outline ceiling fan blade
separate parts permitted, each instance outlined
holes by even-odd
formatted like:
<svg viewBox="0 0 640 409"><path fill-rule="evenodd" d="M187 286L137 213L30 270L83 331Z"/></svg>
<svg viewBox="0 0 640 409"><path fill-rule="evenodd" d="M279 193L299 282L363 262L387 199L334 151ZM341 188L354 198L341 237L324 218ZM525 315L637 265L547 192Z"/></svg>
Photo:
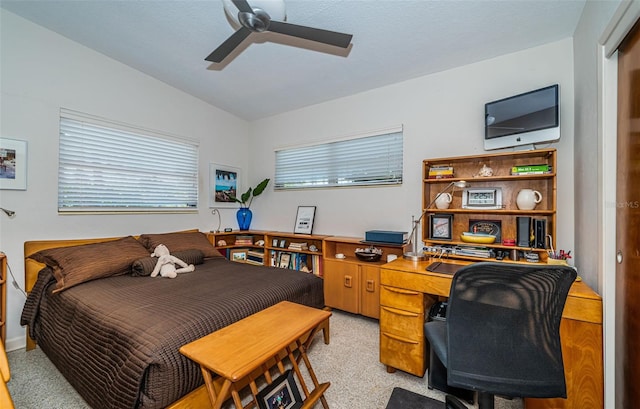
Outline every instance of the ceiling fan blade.
<svg viewBox="0 0 640 409"><path fill-rule="evenodd" d="M222 62L239 44L251 34L251 31L245 27L241 27L217 48L207 57L204 59L207 61L218 63Z"/></svg>
<svg viewBox="0 0 640 409"><path fill-rule="evenodd" d="M347 48L351 42L353 35L304 26L278 21L271 20L267 31L275 32L301 38L313 41L327 44L343 48Z"/></svg>
<svg viewBox="0 0 640 409"><path fill-rule="evenodd" d="M232 0L232 1L236 7L237 7L240 12L247 12L253 14L254 12L252 8L248 3L246 0Z"/></svg>

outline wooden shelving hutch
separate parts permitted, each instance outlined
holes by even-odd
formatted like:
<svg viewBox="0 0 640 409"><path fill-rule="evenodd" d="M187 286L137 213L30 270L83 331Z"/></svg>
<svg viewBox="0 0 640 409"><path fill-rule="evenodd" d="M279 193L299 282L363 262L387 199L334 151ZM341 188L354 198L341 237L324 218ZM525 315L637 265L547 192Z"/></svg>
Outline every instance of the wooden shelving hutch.
<svg viewBox="0 0 640 409"><path fill-rule="evenodd" d="M290 253L290 259L306 259L305 263L310 272L319 276L323 276L322 248L325 235L310 235L271 231L258 231L254 230L244 231L235 231L229 232L208 233L209 239L216 248L228 257L233 250L242 249L263 252L264 265L280 267L280 256L285 253ZM305 243L307 248L289 248L292 243ZM236 239L243 237L251 237L251 244ZM220 244L222 239L225 244Z"/></svg>
<svg viewBox="0 0 640 409"><path fill-rule="evenodd" d="M322 251L323 245L323 240L327 235L312 235L278 232L267 232L265 235L265 264L279 268L282 254L291 254L291 257L302 256L307 260L305 262L312 273L318 276L323 276L323 255ZM307 248L303 249L289 248L292 243L305 243Z"/></svg>
<svg viewBox="0 0 640 409"><path fill-rule="evenodd" d="M456 188L453 195L453 199L448 209L438 209L434 206L429 209L422 222L422 239L425 246L440 245L451 245L474 246L474 244L462 242L460 238L461 233L469 231L469 220L501 221L501 238L517 239L516 217L524 216L547 220L547 234L551 236L554 249L556 236L556 152L555 148L538 150L430 159L423 160L423 211L446 186L452 182L465 180L472 188L481 188L498 187L502 189L502 209L462 209L462 192ZM429 237L429 214L453 214L452 240L434 240ZM516 204L516 198L520 190L527 188L537 190L542 194L542 201L532 210L519 210ZM512 175L510 169L514 166L539 165L537 164L547 164L551 166L551 172L542 174ZM539 253L540 262L547 262L547 253L545 249L513 246L506 246L501 243L476 245L503 250L515 250ZM454 178L429 179L428 175L430 167L439 165L451 165L454 169ZM480 169L485 165L493 170L493 175L485 177L479 176ZM488 260L484 258L456 255L451 255L448 257L477 261Z"/></svg>

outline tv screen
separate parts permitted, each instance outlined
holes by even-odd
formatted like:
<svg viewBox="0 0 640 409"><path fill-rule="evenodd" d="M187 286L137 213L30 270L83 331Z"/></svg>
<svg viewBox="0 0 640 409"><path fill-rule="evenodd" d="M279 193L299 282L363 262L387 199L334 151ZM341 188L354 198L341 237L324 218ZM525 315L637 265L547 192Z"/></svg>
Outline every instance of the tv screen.
<svg viewBox="0 0 640 409"><path fill-rule="evenodd" d="M559 109L558 84L491 102L485 104L485 135L484 144L486 150L505 148L539 143L556 141L560 139L559 122Z"/></svg>

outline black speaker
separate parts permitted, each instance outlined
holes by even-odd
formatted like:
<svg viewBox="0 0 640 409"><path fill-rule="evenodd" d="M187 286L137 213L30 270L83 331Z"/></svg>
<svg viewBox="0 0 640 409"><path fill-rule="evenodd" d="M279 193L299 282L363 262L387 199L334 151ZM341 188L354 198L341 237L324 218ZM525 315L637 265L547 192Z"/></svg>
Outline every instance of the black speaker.
<svg viewBox="0 0 640 409"><path fill-rule="evenodd" d="M543 219L534 219L534 233L535 237L534 241L534 245L533 247L542 249L546 248L546 235L547 227L546 229L547 222Z"/></svg>
<svg viewBox="0 0 640 409"><path fill-rule="evenodd" d="M516 217L517 223L517 246L522 247L530 247L531 243L530 244L531 238L531 217Z"/></svg>

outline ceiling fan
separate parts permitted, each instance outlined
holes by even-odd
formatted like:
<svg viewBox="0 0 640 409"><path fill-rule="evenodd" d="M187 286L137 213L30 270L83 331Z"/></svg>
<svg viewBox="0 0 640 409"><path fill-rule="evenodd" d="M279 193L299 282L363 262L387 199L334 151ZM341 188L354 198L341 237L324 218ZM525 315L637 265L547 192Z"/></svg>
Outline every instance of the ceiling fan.
<svg viewBox="0 0 640 409"><path fill-rule="evenodd" d="M352 35L310 27L297 25L281 21L272 20L270 15L266 11L261 8L255 7L251 7L246 0L230 0L238 10L237 17L241 27L209 55L204 60L217 63L222 62L237 46L253 32L263 32L268 31L305 39L338 47L347 48L351 41ZM233 12L229 8L229 0L223 0L223 5L229 14L233 16ZM282 18L284 19L284 3L282 0L281 5Z"/></svg>

